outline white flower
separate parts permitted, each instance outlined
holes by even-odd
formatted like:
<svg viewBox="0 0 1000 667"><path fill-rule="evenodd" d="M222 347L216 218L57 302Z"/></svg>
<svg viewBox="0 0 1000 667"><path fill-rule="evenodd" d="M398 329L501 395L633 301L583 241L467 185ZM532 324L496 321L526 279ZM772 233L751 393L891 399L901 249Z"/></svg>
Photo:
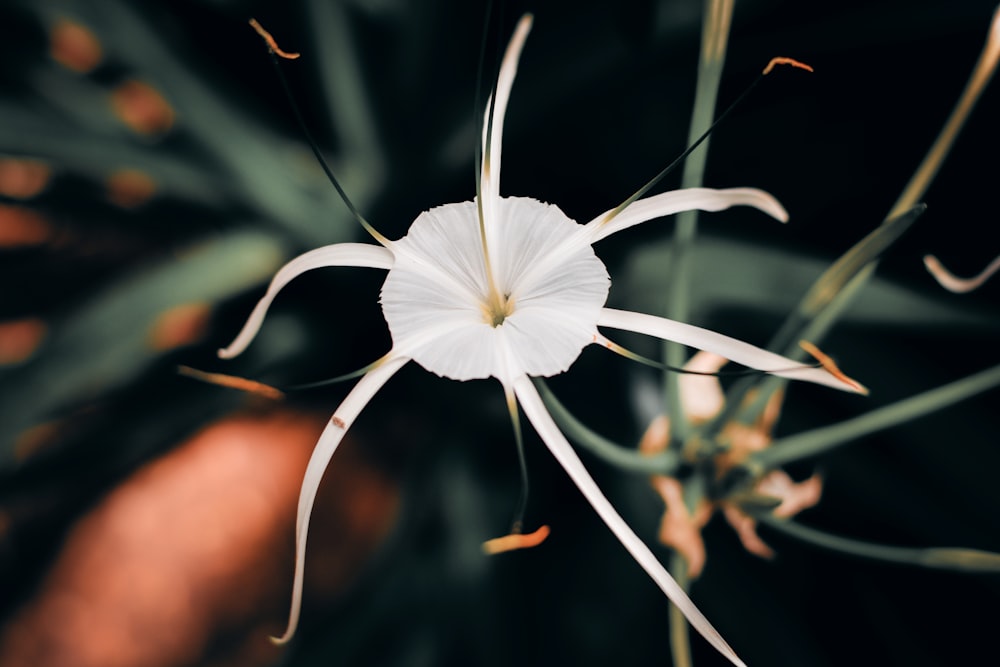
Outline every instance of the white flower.
<svg viewBox="0 0 1000 667"><path fill-rule="evenodd" d="M610 345L598 326L637 332L715 352L746 366L848 390L852 389L823 369L803 368L798 363L718 333L653 316L605 308L611 279L591 245L610 235L646 221L690 209L716 211L735 205L751 205L783 221L787 215L778 202L762 191L746 188L724 190L692 189L666 193L639 200L621 210L612 209L583 226L568 218L558 207L528 198L501 198L499 188L503 120L520 53L530 28L531 16L522 18L504 57L495 92L492 123L484 131L478 202L448 204L420 214L402 239L393 242L376 235L381 245L346 243L319 248L297 257L282 268L232 344L218 353L225 359L241 354L258 332L271 301L288 282L305 271L327 266L357 266L389 270L381 292L382 310L392 336L393 348L368 371L339 406L319 440L305 474L298 507L296 540L297 556L292 606L288 629L279 642L287 641L296 630L302 593L303 569L310 515L321 477L348 427L381 386L410 359L439 376L462 381L492 376L501 382L510 406L518 402L540 437L613 533L699 632L736 665L742 662L603 495L545 408L529 377L555 375L568 369L588 344Z"/></svg>

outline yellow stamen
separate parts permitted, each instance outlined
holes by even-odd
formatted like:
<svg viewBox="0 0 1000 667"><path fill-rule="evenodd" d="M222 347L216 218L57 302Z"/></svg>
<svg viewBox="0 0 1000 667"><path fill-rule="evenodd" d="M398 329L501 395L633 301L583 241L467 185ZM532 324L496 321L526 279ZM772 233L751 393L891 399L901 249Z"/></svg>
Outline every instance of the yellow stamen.
<svg viewBox="0 0 1000 667"><path fill-rule="evenodd" d="M547 538L550 533L550 529L548 525L543 525L531 534L512 534L489 540L483 543L482 548L487 555L494 555L505 552L538 546Z"/></svg>

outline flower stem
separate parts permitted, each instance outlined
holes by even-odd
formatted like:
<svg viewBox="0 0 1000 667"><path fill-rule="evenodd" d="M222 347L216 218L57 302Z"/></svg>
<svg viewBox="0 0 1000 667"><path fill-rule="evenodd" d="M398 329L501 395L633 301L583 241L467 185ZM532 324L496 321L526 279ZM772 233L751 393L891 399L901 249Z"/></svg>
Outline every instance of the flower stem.
<svg viewBox="0 0 1000 667"><path fill-rule="evenodd" d="M756 520L791 537L821 548L868 559L913 565L930 568L979 573L986 572L1000 572L1000 554L976 549L952 548L914 548L898 547L876 544L835 535L788 520L779 519L766 512L753 513Z"/></svg>
<svg viewBox="0 0 1000 667"><path fill-rule="evenodd" d="M817 455L861 437L920 417L996 387L1000 384L1000 364L961 379L836 424L804 432L774 441L771 447L751 455L745 465L753 471L761 472L775 468L790 462Z"/></svg>
<svg viewBox="0 0 1000 667"><path fill-rule="evenodd" d="M541 378L532 378L534 384L553 419L569 438L595 455L618 468L627 471L645 474L674 475L680 463L679 453L671 450L648 456L640 453L636 450L623 447L600 435L590 429L581 422L560 402Z"/></svg>
<svg viewBox="0 0 1000 667"><path fill-rule="evenodd" d="M702 30L702 49L700 54L695 98L688 138L689 143L694 142L712 125L724 63L733 10L734 0L705 0ZM688 319L689 273L690 250L696 237L698 215L696 211L687 211L677 215L670 255L666 311L669 318L684 321ZM666 372L664 376L664 387L673 443L683 443L689 435L690 425L684 416L677 373ZM698 187L702 184L708 149L708 139L686 158L682 178L682 188ZM667 364L676 367L684 366L687 354L683 345L667 341L664 345L664 357Z"/></svg>
<svg viewBox="0 0 1000 667"><path fill-rule="evenodd" d="M980 96L992 77L1000 60L1000 7L993 17L986 43L963 92L938 136L886 217L882 227L889 226L908 215L923 197L943 163ZM793 323L793 319L805 317L823 322L812 322L798 335L791 335L783 339L777 336L768 348L798 358L795 343L804 337L817 344L858 292L867 284L878 265L877 257L870 261L847 282L840 285L837 292L821 304L815 301L815 292L830 272L825 273L792 314L781 330L783 334ZM750 423L772 392L785 384L777 381L765 381L754 404L742 412L740 419ZM743 382L734 387L727 397L727 405L742 406L742 400L753 383ZM716 428L720 421L716 419L711 428Z"/></svg>
<svg viewBox="0 0 1000 667"><path fill-rule="evenodd" d="M671 604L669 610L670 642L673 667L693 667L690 644L690 639L687 622L683 614L675 605ZM688 574L688 565L678 551L674 551L671 558L669 571L683 590L687 593L690 588L690 580Z"/></svg>

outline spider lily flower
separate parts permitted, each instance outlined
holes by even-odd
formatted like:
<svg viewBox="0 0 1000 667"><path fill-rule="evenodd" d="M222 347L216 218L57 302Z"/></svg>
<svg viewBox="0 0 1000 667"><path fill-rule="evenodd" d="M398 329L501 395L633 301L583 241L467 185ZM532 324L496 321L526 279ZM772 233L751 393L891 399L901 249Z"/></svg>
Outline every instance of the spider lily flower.
<svg viewBox="0 0 1000 667"><path fill-rule="evenodd" d="M297 512L295 577L289 625L279 644L291 639L299 619L309 518L322 476L347 429L383 384L410 360L434 374L459 381L494 377L501 383L514 419L519 404L536 431L605 523L644 570L714 647L739 666L742 662L605 497L544 406L530 378L566 372L589 343L614 348L598 327L637 332L712 351L748 367L852 391L851 387L821 368L805 368L789 359L708 330L654 316L605 308L611 279L591 244L645 221L692 209L711 211L749 204L784 222L787 213L773 197L757 189L689 189L656 195L610 210L583 226L568 218L558 207L525 197L500 197L499 188L503 120L519 57L531 25L531 16L523 17L504 56L483 135L479 190L476 201L442 205L418 215L405 237L393 242L373 232L380 244L344 243L318 248L293 259L279 271L233 343L219 352L220 358L233 358L246 348L259 330L271 301L287 283L308 270L331 266L353 266L388 270L381 292L381 307L392 337L392 349L372 365L336 410L318 442L305 473Z"/></svg>

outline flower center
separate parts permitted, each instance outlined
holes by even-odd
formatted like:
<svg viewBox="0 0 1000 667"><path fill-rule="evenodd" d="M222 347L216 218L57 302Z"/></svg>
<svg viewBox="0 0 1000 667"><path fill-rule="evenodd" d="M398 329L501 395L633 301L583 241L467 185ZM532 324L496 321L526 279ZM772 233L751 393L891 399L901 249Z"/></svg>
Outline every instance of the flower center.
<svg viewBox="0 0 1000 667"><path fill-rule="evenodd" d="M441 376L461 380L490 377L511 379L518 375L550 376L565 371L593 339L599 314L607 298L610 283L607 272L588 243L565 247L581 227L556 207L526 198L501 198L494 205L495 219L489 235L490 268L487 264L475 202L451 203L420 214L405 237L393 243L398 255L381 290L382 309L395 346L426 369Z"/></svg>
<svg viewBox="0 0 1000 667"><path fill-rule="evenodd" d="M503 324L506 318L512 315L514 311L514 300L510 298L510 294L503 294L493 289L487 301L481 304L484 321L495 328Z"/></svg>

